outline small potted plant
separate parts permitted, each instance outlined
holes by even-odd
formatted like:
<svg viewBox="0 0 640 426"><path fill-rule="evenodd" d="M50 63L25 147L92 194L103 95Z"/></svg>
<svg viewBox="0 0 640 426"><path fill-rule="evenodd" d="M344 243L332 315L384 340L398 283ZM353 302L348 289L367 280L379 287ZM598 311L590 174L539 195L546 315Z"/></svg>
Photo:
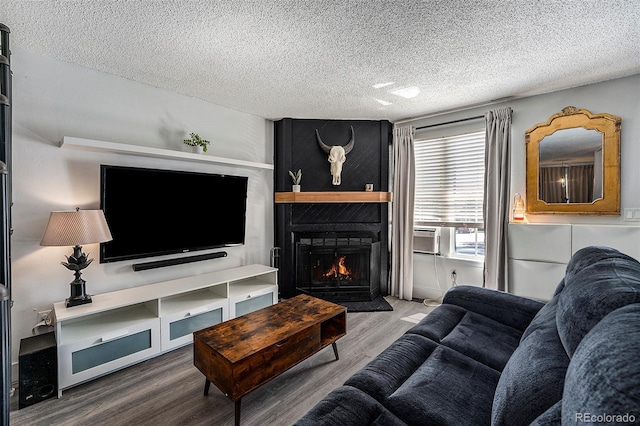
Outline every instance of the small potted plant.
<svg viewBox="0 0 640 426"><path fill-rule="evenodd" d="M207 146L210 142L207 140L203 139L196 133L190 133L190 139L184 139L183 142L185 144L193 147L195 153L200 153L207 152Z"/></svg>
<svg viewBox="0 0 640 426"><path fill-rule="evenodd" d="M300 188L301 188L300 184L302 175L301 169L299 169L295 174L291 171L289 171L289 175L291 176L293 182L292 189L293 192L300 192Z"/></svg>

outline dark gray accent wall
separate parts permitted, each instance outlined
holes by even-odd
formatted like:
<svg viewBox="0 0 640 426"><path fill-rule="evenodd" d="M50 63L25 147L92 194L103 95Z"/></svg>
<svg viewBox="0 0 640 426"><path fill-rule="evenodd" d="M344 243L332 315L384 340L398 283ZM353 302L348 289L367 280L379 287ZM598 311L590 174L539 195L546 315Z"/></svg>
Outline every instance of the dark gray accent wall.
<svg viewBox="0 0 640 426"><path fill-rule="evenodd" d="M288 171L302 170L301 191L364 191L365 184L373 183L375 191L388 191L389 150L392 139L392 125L389 121L295 119L287 118L275 122L275 159L274 188L276 192L290 192L292 183ZM295 274L295 251L296 236L305 233L364 233L372 235L380 241L381 251L376 261L380 268L380 293L388 294L388 203L342 203L330 204L318 203L314 204L275 204L275 245L280 248L279 285L282 298L296 295ZM328 145L346 145L351 137L350 125L354 128L355 144L343 166L341 186L333 186L328 156L318 145L315 133L317 128L324 143Z"/></svg>

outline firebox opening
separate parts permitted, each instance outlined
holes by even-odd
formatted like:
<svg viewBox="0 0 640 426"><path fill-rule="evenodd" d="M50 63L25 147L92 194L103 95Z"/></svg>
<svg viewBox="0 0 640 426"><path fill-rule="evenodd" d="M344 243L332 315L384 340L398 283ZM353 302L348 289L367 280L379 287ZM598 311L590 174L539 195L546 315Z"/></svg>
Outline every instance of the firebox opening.
<svg viewBox="0 0 640 426"><path fill-rule="evenodd" d="M332 300L371 300L379 291L379 285L372 285L372 254L377 253L374 249L379 243L372 238L355 236L337 238L325 236L321 237L303 237L298 240L297 246L296 269L297 290L319 297Z"/></svg>
<svg viewBox="0 0 640 426"><path fill-rule="evenodd" d="M312 286L321 286L330 285L334 286L355 285L369 285L369 270L370 246L358 247L338 248L334 250L315 249L309 248L308 259L312 266L310 280Z"/></svg>

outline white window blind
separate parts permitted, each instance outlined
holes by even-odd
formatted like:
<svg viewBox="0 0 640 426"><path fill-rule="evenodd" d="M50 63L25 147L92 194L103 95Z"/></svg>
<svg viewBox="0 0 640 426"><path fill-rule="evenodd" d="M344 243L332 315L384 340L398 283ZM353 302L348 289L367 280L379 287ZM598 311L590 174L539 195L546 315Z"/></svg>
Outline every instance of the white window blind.
<svg viewBox="0 0 640 426"><path fill-rule="evenodd" d="M414 222L419 226L424 225L482 227L483 217L485 130L482 131L433 139L415 140L415 154L416 176Z"/></svg>

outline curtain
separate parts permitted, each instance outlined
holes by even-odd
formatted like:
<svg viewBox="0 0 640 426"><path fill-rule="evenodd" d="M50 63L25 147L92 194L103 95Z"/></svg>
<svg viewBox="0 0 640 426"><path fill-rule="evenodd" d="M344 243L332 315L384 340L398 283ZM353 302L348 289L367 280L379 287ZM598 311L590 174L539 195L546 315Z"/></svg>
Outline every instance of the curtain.
<svg viewBox="0 0 640 426"><path fill-rule="evenodd" d="M591 203L594 199L593 195L594 191L594 169L593 165L573 165L568 168L568 185L569 199L571 203Z"/></svg>
<svg viewBox="0 0 640 426"><path fill-rule="evenodd" d="M566 193L564 181L565 172L564 167L559 167L540 167L539 195L539 199L549 203L564 203L566 198Z"/></svg>
<svg viewBox="0 0 640 426"><path fill-rule="evenodd" d="M572 165L570 166L561 166L541 167L539 185L540 191L539 198L548 203L591 203L594 199L594 165Z"/></svg>
<svg viewBox="0 0 640 426"><path fill-rule="evenodd" d="M484 287L506 291L508 287L507 260L507 227L509 218L510 198L510 155L511 133L511 119L512 111L509 107L490 111L485 114L486 125L484 195L484 206L483 210L485 230Z"/></svg>
<svg viewBox="0 0 640 426"><path fill-rule="evenodd" d="M415 193L414 195L415 175L414 146L414 137L415 131L412 126L393 129L393 192L392 215L391 260L391 281L390 294L401 299L412 300L413 278L413 238Z"/></svg>

